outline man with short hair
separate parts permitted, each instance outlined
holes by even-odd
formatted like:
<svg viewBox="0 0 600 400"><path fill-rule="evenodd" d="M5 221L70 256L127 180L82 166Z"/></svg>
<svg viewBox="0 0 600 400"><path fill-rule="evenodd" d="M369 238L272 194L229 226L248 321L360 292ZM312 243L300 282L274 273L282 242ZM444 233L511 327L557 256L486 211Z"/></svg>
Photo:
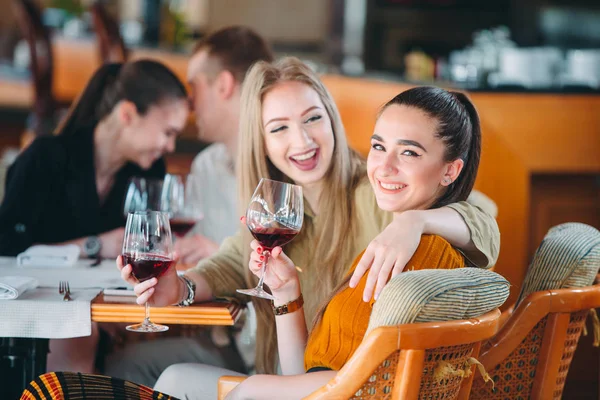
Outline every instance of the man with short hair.
<svg viewBox="0 0 600 400"><path fill-rule="evenodd" d="M261 60L269 62L273 60L272 52L264 39L250 29L243 27L235 26L222 29L201 40L197 45L188 65L187 79L191 89L190 100L201 140L212 144L197 155L192 165L191 174L195 180L194 185L195 197L204 211L204 218L196 224L191 235L176 241L175 248L180 257L180 262L186 264L196 264L199 260L214 254L223 239L234 234L240 228L238 213L236 206L237 188L234 169L239 120L241 86L247 71L256 62Z"/></svg>

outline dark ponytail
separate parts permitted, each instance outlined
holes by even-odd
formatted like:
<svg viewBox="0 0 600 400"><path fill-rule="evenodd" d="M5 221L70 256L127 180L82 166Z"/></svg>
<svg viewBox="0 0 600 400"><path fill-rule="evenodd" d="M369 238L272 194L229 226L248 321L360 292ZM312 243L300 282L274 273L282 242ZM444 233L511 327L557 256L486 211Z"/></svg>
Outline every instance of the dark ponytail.
<svg viewBox="0 0 600 400"><path fill-rule="evenodd" d="M132 62L104 64L95 72L83 91L71 107L68 114L57 129L57 134L69 135L76 133L81 126L98 122L111 113L113 109L119 102L124 100L132 102L140 114L145 114L150 107L168 99L183 99L187 98L186 90L182 82L165 66L159 62L148 60L140 60Z"/></svg>
<svg viewBox="0 0 600 400"><path fill-rule="evenodd" d="M466 200L474 185L479 165L481 150L481 133L479 117L474 106L467 96L459 92L451 92L435 87L417 87L403 92L399 94L383 106L382 111L392 105L402 105L419 109L438 122L437 137L444 141L446 148L445 161L450 162L460 158L464 161L464 166L459 176L448 188L431 208L438 208L456 202Z"/></svg>
<svg viewBox="0 0 600 400"><path fill-rule="evenodd" d="M461 158L466 162L458 178L452 185L455 186L454 191L450 190L446 194L454 194L456 191L456 196L466 200L473 188L476 178L479 166L481 155L481 149L482 143L480 121L479 116L475 107L468 97L464 93L458 92L449 92L454 95L464 108L469 117L471 127L471 131L468 152Z"/></svg>
<svg viewBox="0 0 600 400"><path fill-rule="evenodd" d="M57 134L68 134L76 132L78 127L91 122L99 120L96 117L96 111L106 89L112 85L116 79L122 67L122 63L109 63L101 66L94 74L82 92L71 106L66 116L57 128Z"/></svg>

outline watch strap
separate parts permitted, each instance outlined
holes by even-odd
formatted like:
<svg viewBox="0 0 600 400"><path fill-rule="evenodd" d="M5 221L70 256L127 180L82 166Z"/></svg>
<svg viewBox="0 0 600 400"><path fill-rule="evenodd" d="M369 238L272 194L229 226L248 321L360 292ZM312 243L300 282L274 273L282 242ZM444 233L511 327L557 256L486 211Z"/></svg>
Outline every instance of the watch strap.
<svg viewBox="0 0 600 400"><path fill-rule="evenodd" d="M302 293L298 298L287 303L279 306L272 305L273 311L275 316L288 314L294 312L298 310L303 306L304 302Z"/></svg>

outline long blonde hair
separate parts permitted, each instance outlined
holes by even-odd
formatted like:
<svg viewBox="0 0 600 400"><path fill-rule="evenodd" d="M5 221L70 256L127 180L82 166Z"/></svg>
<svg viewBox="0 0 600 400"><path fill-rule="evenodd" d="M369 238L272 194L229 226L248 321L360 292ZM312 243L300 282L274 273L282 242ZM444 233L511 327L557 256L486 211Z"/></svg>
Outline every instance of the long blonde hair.
<svg viewBox="0 0 600 400"><path fill-rule="evenodd" d="M335 144L331 164L326 172L324 188L319 198L319 214L328 215L325 222L323 217L315 226L317 246L310 260L318 260L320 277L318 287L311 288L310 296L323 301L344 277L346 265L339 265L350 256L354 249L352 238L356 236L355 232L353 196L354 190L361 178L365 176L365 164L358 154L349 148L339 112L330 94L314 72L297 58L284 58L273 64L258 62L249 71L242 86L237 173L239 179L240 213L245 215L245 208L261 178L266 178L290 182L290 178L277 169L268 158L265 150L264 131L262 119L262 105L265 94L282 82L300 82L312 88L319 96L331 121ZM260 299L252 298L257 314L257 331L256 368L259 373L275 373L277 342L273 313L268 302ZM244 265L248 264L250 252L249 242L253 239L246 231L243 239ZM249 288L255 286L258 279L246 268L246 282Z"/></svg>

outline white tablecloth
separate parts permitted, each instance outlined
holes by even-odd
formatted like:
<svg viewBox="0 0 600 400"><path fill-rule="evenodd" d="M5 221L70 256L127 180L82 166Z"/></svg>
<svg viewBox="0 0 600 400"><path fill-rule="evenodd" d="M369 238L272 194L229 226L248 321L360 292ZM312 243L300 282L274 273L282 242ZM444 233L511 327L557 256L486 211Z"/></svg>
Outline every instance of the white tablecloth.
<svg viewBox="0 0 600 400"><path fill-rule="evenodd" d="M99 266L91 267L93 260L79 260L73 267L28 267L18 266L16 262L16 258L10 257L0 257L0 276L27 276L37 278L40 287L54 287L58 288L59 280L68 280L71 288L102 288L128 286L126 282L122 280L114 260L105 260Z"/></svg>
<svg viewBox="0 0 600 400"><path fill-rule="evenodd" d="M71 295L73 301L65 302L57 289L45 288L39 288L35 290L28 291L15 300L0 301L0 337L48 338L53 339L87 336L91 335L91 309L90 302L100 293L102 289L71 289Z"/></svg>
<svg viewBox="0 0 600 400"><path fill-rule="evenodd" d="M17 265L16 258L0 257L0 276L27 276L35 278L39 281L39 288L28 291L17 299L0 301L0 337L57 338L63 338L87 336L91 335L91 309L90 302L105 288L121 286L128 286L121 278L114 260L108 260L95 267L91 267L92 260L80 260L74 267L49 267L45 268L21 267ZM58 285L61 280L68 280L71 291L71 296L74 300L69 303L62 300L63 296L58 293Z"/></svg>

